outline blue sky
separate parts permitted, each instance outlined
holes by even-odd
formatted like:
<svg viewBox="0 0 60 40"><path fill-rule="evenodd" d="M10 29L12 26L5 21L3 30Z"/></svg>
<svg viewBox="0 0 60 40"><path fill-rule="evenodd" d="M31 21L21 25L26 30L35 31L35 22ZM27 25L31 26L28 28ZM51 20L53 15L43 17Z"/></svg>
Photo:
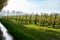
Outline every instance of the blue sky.
<svg viewBox="0 0 60 40"><path fill-rule="evenodd" d="M13 11L11 10L20 11L32 13L31 12L37 13L36 12L40 13L43 12L50 13L55 12L53 13L57 12L55 13L60 13L60 0L9 0L8 5L3 8L3 10L8 10Z"/></svg>
<svg viewBox="0 0 60 40"><path fill-rule="evenodd" d="M39 3L37 2L41 3L40 2L48 1L46 0L26 0L34 3Z"/></svg>

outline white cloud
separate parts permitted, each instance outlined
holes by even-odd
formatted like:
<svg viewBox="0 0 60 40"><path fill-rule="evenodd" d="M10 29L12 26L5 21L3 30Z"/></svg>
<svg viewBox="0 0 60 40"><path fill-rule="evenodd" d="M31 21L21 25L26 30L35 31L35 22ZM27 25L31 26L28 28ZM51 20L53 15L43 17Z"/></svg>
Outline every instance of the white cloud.
<svg viewBox="0 0 60 40"><path fill-rule="evenodd" d="M2 9L5 10L14 10L18 11L16 10L28 12L30 11L34 11L31 9L33 9L37 6L34 4L32 4L26 0L9 0L8 5Z"/></svg>
<svg viewBox="0 0 60 40"><path fill-rule="evenodd" d="M60 12L59 9L60 11L60 5L59 7L60 1L58 0L49 0L41 2L40 0L38 3L38 1L34 3L35 2L30 2L26 0L9 0L8 5L6 7L5 6L3 10L14 10L18 11L19 9L19 11L30 12L51 12L49 13L54 12Z"/></svg>
<svg viewBox="0 0 60 40"><path fill-rule="evenodd" d="M48 13L55 12L59 12L60 9L58 11L58 7L59 9L60 7L59 6L58 4L60 4L59 0L48 0L43 2L42 2L38 4L39 11L40 9L42 13L43 12L50 12Z"/></svg>

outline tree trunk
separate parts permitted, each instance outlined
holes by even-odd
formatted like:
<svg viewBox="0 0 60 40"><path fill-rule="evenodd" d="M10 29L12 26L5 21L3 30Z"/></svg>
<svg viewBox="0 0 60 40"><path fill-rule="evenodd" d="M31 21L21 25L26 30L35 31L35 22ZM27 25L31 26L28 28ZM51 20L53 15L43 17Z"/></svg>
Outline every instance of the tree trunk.
<svg viewBox="0 0 60 40"><path fill-rule="evenodd" d="M55 22L54 20L53 27L54 29L55 26Z"/></svg>

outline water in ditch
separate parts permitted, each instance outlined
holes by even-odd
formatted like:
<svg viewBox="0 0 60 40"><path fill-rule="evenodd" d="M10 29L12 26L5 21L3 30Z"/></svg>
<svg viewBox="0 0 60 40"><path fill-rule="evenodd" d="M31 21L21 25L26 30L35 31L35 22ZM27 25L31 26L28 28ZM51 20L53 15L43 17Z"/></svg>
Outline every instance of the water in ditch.
<svg viewBox="0 0 60 40"><path fill-rule="evenodd" d="M3 26L1 22L0 24L0 28L3 34L4 40L13 40L13 37L9 34L7 29L6 29L4 25Z"/></svg>

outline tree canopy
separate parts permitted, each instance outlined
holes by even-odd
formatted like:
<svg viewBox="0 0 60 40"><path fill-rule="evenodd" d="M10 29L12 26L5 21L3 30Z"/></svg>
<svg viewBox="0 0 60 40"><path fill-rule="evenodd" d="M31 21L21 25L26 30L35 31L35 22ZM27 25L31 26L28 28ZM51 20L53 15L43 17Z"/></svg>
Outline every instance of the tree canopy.
<svg viewBox="0 0 60 40"><path fill-rule="evenodd" d="M7 4L7 0L0 0L0 12L2 8Z"/></svg>

